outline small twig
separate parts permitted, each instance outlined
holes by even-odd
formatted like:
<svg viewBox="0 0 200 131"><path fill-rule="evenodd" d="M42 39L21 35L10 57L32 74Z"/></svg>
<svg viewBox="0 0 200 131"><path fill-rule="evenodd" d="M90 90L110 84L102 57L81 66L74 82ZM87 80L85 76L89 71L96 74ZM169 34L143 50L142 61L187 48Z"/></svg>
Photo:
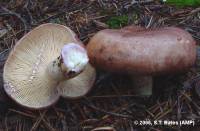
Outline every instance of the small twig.
<svg viewBox="0 0 200 131"><path fill-rule="evenodd" d="M192 35L193 37L199 40L200 40L200 37L198 36Z"/></svg>
<svg viewBox="0 0 200 131"><path fill-rule="evenodd" d="M50 122L48 122L43 118L42 117L42 121L46 127L49 131L55 131L57 130L53 128L49 123Z"/></svg>
<svg viewBox="0 0 200 131"><path fill-rule="evenodd" d="M159 120L160 119L164 117L166 115L172 111L173 111L173 108L177 105L177 101L174 101L176 102L172 105L173 106L168 109L165 109L166 110L162 113L163 112L160 112L155 116L155 119ZM168 105L166 103L166 108L167 108Z"/></svg>
<svg viewBox="0 0 200 131"><path fill-rule="evenodd" d="M75 104L75 106L79 111L83 119L87 119L86 115L82 109L79 105L80 104Z"/></svg>
<svg viewBox="0 0 200 131"><path fill-rule="evenodd" d="M154 118L155 115L147 109L146 110L146 111L150 116Z"/></svg>
<svg viewBox="0 0 200 131"><path fill-rule="evenodd" d="M94 123L99 122L99 119L86 119L82 121L77 125L81 126L86 125L88 123Z"/></svg>
<svg viewBox="0 0 200 131"><path fill-rule="evenodd" d="M114 98L125 97L123 98L130 97L141 98L145 98L146 96L134 94L129 94L131 95L127 94L122 94L118 95L106 95L98 96L94 96L88 97L89 99L102 98Z"/></svg>
<svg viewBox="0 0 200 131"><path fill-rule="evenodd" d="M131 4L146 4L154 2L154 0L142 0L140 1L132 0Z"/></svg>
<svg viewBox="0 0 200 131"><path fill-rule="evenodd" d="M36 118L37 117L31 114L26 113L21 111L18 111L14 109L9 109L9 111L17 113L24 116L32 118Z"/></svg>
<svg viewBox="0 0 200 131"><path fill-rule="evenodd" d="M158 107L159 107L161 112L163 112L163 109L159 101L157 101Z"/></svg>
<svg viewBox="0 0 200 131"><path fill-rule="evenodd" d="M4 62L6 60L9 53L10 49L5 49L4 51L0 52L0 62Z"/></svg>
<svg viewBox="0 0 200 131"><path fill-rule="evenodd" d="M27 23L25 20L25 19L22 18L21 15L17 14L17 13L10 10L2 6L0 6L0 7L4 12L5 10L5 13L1 13L0 16L3 15L11 15L16 16L20 21L21 19L22 24L23 22L24 27L24 31L26 34L28 30Z"/></svg>
<svg viewBox="0 0 200 131"><path fill-rule="evenodd" d="M164 112L164 113L159 116L155 116L157 117L154 119L158 120L162 118L166 115L172 111L172 108L169 109Z"/></svg>
<svg viewBox="0 0 200 131"><path fill-rule="evenodd" d="M42 114L41 113L39 117L33 125L30 131L35 131L41 122L45 115L47 111L46 109Z"/></svg>
<svg viewBox="0 0 200 131"><path fill-rule="evenodd" d="M177 120L180 121L181 117L181 113L180 100L181 96L179 94L177 97ZM178 126L180 130L180 125L178 125Z"/></svg>
<svg viewBox="0 0 200 131"><path fill-rule="evenodd" d="M200 12L200 8L197 8L193 10L185 16L188 16L185 18L180 22L178 23L181 24L182 24L191 18L193 17L191 16L199 12Z"/></svg>
<svg viewBox="0 0 200 131"><path fill-rule="evenodd" d="M60 12L54 15L48 17L39 21L36 23L32 23L33 26L37 25L50 20L53 19L54 19L65 14L64 10L63 12Z"/></svg>
<svg viewBox="0 0 200 131"><path fill-rule="evenodd" d="M30 19L31 24L34 23L34 20L30 11L28 7L28 6L30 2L30 0L27 0L25 5L24 6L24 7L27 12Z"/></svg>
<svg viewBox="0 0 200 131"><path fill-rule="evenodd" d="M127 103L123 105L118 108L117 108L111 112L125 111L123 110L126 110L128 108L133 107L131 106L137 105L135 103L131 104L127 104ZM108 114L104 116L100 119L102 120L107 118L111 115Z"/></svg>
<svg viewBox="0 0 200 131"><path fill-rule="evenodd" d="M166 102L160 103L160 105L157 104L149 108L148 110L153 110L151 112L155 114L155 113L159 108L160 110L160 106L162 106L166 104L168 102L164 101Z"/></svg>
<svg viewBox="0 0 200 131"><path fill-rule="evenodd" d="M191 11L188 15L192 15L197 13L200 12L200 7L198 8L197 8Z"/></svg>
<svg viewBox="0 0 200 131"><path fill-rule="evenodd" d="M5 124L5 127L6 131L8 131L8 129L9 131L7 122L8 120L8 116L10 112L11 111L8 111L5 116L5 122L4 120Z"/></svg>
<svg viewBox="0 0 200 131"><path fill-rule="evenodd" d="M151 24L152 26L153 17L152 15L147 26L146 27L147 29L150 28Z"/></svg>
<svg viewBox="0 0 200 131"><path fill-rule="evenodd" d="M181 90L181 94L186 98L187 98L188 101L192 103L195 107L196 108L198 109L196 110L200 110L200 108L191 98L191 97L186 94L182 91Z"/></svg>
<svg viewBox="0 0 200 131"><path fill-rule="evenodd" d="M123 115L124 114L114 113L114 112L105 111L104 109L101 109L93 105L89 100L85 99L87 102L85 102L85 105L95 110L99 111L106 114L108 114L113 116L116 116L116 117L123 117L123 118L133 118L127 115ZM88 102L88 103L87 103Z"/></svg>
<svg viewBox="0 0 200 131"><path fill-rule="evenodd" d="M49 17L39 21L35 24L35 23L31 25L37 25L52 19L54 19L58 17L66 14L69 13L69 14L80 11L81 10L87 9L89 7L93 4L93 0L92 2L90 2L87 6L80 9L74 11L74 10L69 11L71 10L64 10L54 15L50 16Z"/></svg>
<svg viewBox="0 0 200 131"><path fill-rule="evenodd" d="M116 131L116 129L110 126L107 126L103 127L95 127L97 128L90 130L93 131Z"/></svg>

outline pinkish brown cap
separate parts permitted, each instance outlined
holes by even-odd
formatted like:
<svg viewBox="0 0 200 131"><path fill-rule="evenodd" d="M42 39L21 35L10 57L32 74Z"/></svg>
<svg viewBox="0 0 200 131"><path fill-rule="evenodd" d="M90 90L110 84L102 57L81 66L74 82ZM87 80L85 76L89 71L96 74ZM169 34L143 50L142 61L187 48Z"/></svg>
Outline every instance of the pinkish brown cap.
<svg viewBox="0 0 200 131"><path fill-rule="evenodd" d="M109 71L119 73L125 73L133 75L152 75L174 73L184 71L188 69L195 63L196 57L196 42L189 33L179 28L174 27L170 27L154 29L144 29L140 27L128 27L119 30L107 29L100 31L93 36L89 42L87 46L88 55L91 63L97 68L100 68Z"/></svg>

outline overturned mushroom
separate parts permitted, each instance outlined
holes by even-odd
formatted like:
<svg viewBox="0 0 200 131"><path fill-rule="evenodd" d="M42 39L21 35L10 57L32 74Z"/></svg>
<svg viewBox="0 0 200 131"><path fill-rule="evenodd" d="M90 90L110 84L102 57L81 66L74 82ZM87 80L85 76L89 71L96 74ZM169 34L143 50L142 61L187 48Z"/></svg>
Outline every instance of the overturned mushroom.
<svg viewBox="0 0 200 131"><path fill-rule="evenodd" d="M4 67L3 80L4 78L4 88L7 94L15 101L23 106L30 108L38 109L46 107L51 105L57 101L60 96L71 98L75 98L80 97L84 95L89 91L92 86L94 82L96 73L94 68L88 63L88 58L87 53L82 43L76 37L75 33L68 28L64 26L56 24L44 24L34 29L23 37L22 39L18 41L14 48L9 55Z"/></svg>
<svg viewBox="0 0 200 131"><path fill-rule="evenodd" d="M196 58L196 44L191 35L187 32L181 29L174 27L168 27L156 29L145 29L141 27L134 26L130 26L119 30L110 29L106 29L99 32L91 39L87 46L88 55L92 64L96 67L103 69L107 71L118 73L125 73L131 75L133 79L134 88L136 93L146 95L151 95L152 91L152 76L162 74L167 74L185 71L191 67L194 63Z"/></svg>

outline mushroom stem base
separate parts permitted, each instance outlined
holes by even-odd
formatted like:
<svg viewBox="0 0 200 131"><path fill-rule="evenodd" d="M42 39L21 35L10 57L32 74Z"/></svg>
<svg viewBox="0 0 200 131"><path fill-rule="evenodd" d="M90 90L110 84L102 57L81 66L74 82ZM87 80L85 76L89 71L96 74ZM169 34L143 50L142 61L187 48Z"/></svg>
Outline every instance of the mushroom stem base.
<svg viewBox="0 0 200 131"><path fill-rule="evenodd" d="M134 89L134 93L138 95L141 95L148 96L152 95L153 79L152 76L133 76L131 77L132 81L132 85Z"/></svg>
<svg viewBox="0 0 200 131"><path fill-rule="evenodd" d="M48 72L50 76L54 79L58 81L65 80L72 78L78 75L83 71L86 66L88 62L88 59L87 52L84 47L83 47L78 44L72 43L68 43L62 48L61 53L61 55L56 59L49 64L48 68Z"/></svg>

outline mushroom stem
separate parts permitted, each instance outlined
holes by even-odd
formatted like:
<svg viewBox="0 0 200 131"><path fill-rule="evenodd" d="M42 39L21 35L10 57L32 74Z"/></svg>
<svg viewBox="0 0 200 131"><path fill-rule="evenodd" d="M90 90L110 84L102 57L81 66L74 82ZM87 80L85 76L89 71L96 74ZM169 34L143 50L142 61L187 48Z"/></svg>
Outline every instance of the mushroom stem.
<svg viewBox="0 0 200 131"><path fill-rule="evenodd" d="M152 76L133 76L131 77L132 81L135 94L141 95L148 96L152 95L153 79Z"/></svg>
<svg viewBox="0 0 200 131"><path fill-rule="evenodd" d="M49 64L48 68L48 72L50 76L54 79L58 81L64 80L72 78L76 76L82 72L86 66L89 60L88 59L87 53L84 47L83 47L78 44L72 43L68 43L63 47L61 51L61 55L58 57L53 61Z"/></svg>

